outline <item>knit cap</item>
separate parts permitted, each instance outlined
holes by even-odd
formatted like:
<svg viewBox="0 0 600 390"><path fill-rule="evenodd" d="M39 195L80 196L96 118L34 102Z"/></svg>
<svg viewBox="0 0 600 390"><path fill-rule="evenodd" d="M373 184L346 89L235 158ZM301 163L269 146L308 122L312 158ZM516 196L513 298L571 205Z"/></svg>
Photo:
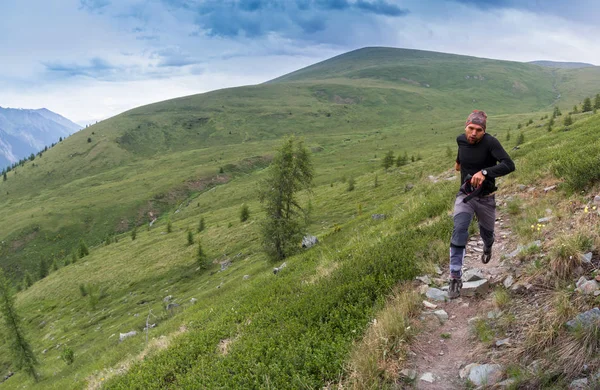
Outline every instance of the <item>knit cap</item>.
<svg viewBox="0 0 600 390"><path fill-rule="evenodd" d="M473 124L480 125L485 131L486 127L487 116L484 111L476 110L474 110L468 117L466 121L465 127L469 125L469 124Z"/></svg>

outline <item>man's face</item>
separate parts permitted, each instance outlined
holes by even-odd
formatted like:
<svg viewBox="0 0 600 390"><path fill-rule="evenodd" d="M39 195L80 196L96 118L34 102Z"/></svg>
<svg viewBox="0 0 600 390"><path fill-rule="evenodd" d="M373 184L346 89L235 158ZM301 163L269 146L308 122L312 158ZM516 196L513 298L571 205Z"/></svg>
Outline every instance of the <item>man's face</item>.
<svg viewBox="0 0 600 390"><path fill-rule="evenodd" d="M467 140L470 144L475 144L479 142L483 137L485 133L485 131L482 126L476 124L470 123L472 124L467 125L465 129L466 136Z"/></svg>

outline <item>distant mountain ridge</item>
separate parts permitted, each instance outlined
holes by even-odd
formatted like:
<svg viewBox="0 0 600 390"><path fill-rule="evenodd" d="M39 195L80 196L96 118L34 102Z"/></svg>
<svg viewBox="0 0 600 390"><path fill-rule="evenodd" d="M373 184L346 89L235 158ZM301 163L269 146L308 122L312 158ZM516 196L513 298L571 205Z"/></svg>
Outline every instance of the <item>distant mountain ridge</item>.
<svg viewBox="0 0 600 390"><path fill-rule="evenodd" d="M81 126L76 124L64 117L45 108L37 109L17 109L0 107L0 167L4 168L28 156L32 153L36 153L45 147L58 141L60 137L66 137L80 130Z"/></svg>
<svg viewBox="0 0 600 390"><path fill-rule="evenodd" d="M553 68L570 69L574 69L591 67L595 67L595 65L587 63L577 62L561 62L542 60L538 60L536 61L532 61L527 63Z"/></svg>

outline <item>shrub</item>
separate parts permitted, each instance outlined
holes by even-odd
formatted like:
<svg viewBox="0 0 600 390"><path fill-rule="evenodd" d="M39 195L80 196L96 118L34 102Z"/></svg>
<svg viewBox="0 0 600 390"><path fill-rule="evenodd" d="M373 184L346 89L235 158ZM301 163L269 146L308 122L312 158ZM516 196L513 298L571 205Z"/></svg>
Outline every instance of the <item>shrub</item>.
<svg viewBox="0 0 600 390"><path fill-rule="evenodd" d="M135 228L131 231L131 237L132 241L136 239L137 235L137 227L133 227Z"/></svg>
<svg viewBox="0 0 600 390"><path fill-rule="evenodd" d="M167 222L167 233L171 233L172 231L172 224L170 220L170 218Z"/></svg>
<svg viewBox="0 0 600 390"><path fill-rule="evenodd" d="M249 208L246 204L243 204L240 211L240 221L243 222L247 221L250 215Z"/></svg>
<svg viewBox="0 0 600 390"><path fill-rule="evenodd" d="M600 162L598 158L596 145L579 145L577 152L573 151L567 150L556 158L553 167L553 173L557 176L563 178L566 184L571 190L576 191L583 190L587 187L600 181Z"/></svg>
<svg viewBox="0 0 600 390"><path fill-rule="evenodd" d="M88 291L87 287L84 283L80 283L79 286L80 295L83 297L87 296L88 295Z"/></svg>
<svg viewBox="0 0 600 390"><path fill-rule="evenodd" d="M205 222L204 217L201 217L199 223L198 228L198 232L202 232L205 228Z"/></svg>
<svg viewBox="0 0 600 390"><path fill-rule="evenodd" d="M67 365L71 365L74 361L74 352L72 349L67 346L65 346L62 351L61 354L61 358Z"/></svg>
<svg viewBox="0 0 600 390"><path fill-rule="evenodd" d="M350 177L348 181L347 191L353 191L355 188L355 179L352 177Z"/></svg>
<svg viewBox="0 0 600 390"><path fill-rule="evenodd" d="M190 231L188 231L187 238L187 245L190 246L194 244L194 240L193 233Z"/></svg>

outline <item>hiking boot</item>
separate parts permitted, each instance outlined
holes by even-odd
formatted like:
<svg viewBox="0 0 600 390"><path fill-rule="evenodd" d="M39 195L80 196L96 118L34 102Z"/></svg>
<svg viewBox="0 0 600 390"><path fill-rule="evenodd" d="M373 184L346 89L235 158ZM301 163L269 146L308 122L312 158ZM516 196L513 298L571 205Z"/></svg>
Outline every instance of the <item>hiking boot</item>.
<svg viewBox="0 0 600 390"><path fill-rule="evenodd" d="M458 298L460 295L460 291L462 287L462 280L459 278L450 278L449 283L448 298L453 299Z"/></svg>
<svg viewBox="0 0 600 390"><path fill-rule="evenodd" d="M484 246L483 254L481 256L481 260L483 264L487 264L491 260L492 252L492 248L487 248Z"/></svg>

